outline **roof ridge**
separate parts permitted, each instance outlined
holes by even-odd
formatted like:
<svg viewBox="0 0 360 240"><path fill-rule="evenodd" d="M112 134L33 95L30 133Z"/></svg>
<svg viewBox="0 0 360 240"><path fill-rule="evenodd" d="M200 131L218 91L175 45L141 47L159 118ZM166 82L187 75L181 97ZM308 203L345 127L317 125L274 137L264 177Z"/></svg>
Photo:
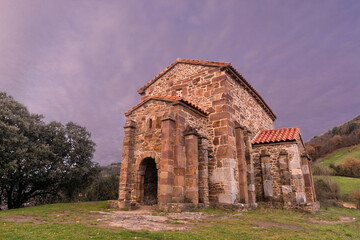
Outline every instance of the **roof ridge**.
<svg viewBox="0 0 360 240"><path fill-rule="evenodd" d="M229 74L231 75L235 75L237 79L236 80L245 85L245 89L256 99L264 110L268 113L272 120L276 120L276 115L274 114L272 110L269 106L261 96L250 84L231 64L232 63L222 62L211 61L203 60L189 59L185 59L177 58L177 59L162 71L158 74L151 80L138 90L138 94L142 94L145 90L147 88L163 75L172 69L176 64L180 63L191 64L204 65L218 67L227 68Z"/></svg>
<svg viewBox="0 0 360 240"><path fill-rule="evenodd" d="M210 114L209 112L203 109L199 106L182 97L174 96L170 95L166 95L154 94L156 95L152 95L148 96L139 103L125 112L125 115L127 115L131 113L131 112L135 110L142 105L151 100L154 99L170 100L171 102L176 101L182 102L191 107L197 110L206 115Z"/></svg>

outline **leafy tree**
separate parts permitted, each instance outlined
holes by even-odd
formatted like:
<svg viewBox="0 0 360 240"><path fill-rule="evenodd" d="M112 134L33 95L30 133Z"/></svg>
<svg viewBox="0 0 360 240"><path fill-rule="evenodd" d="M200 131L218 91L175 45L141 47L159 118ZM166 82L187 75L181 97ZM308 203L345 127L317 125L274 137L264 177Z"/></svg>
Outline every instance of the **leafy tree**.
<svg viewBox="0 0 360 240"><path fill-rule="evenodd" d="M92 201L107 200L111 200L118 199L119 179L119 174L113 174L109 175L101 174L92 184L87 190L84 194L87 200Z"/></svg>
<svg viewBox="0 0 360 240"><path fill-rule="evenodd" d="M54 122L47 124L42 120L43 116L34 114L30 114L26 107L16 101L5 93L0 92L0 191L9 209L21 207L22 205L35 197L48 194L55 195L63 190L71 201L75 192L89 185L98 172L98 166L91 161L94 152L95 144L91 141L90 136L86 129L71 122L64 126L60 123Z"/></svg>
<svg viewBox="0 0 360 240"><path fill-rule="evenodd" d="M312 138L306 145L307 151L314 161L335 150L341 148L355 145L360 144L360 128L359 130L360 122L360 116L355 118L340 126L337 126L320 136Z"/></svg>

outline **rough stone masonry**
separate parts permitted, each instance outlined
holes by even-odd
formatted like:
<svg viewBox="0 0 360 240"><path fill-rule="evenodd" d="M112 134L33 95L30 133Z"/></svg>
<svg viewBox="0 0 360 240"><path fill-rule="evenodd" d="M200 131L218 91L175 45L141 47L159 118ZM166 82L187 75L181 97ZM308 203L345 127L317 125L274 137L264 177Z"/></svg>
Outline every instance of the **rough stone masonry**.
<svg viewBox="0 0 360 240"><path fill-rule="evenodd" d="M262 98L235 68L228 63L182 59L178 59L140 89L141 102L126 112L127 121L124 127L124 133L118 207L126 207L135 208L139 205L156 205L160 209L167 211L181 211L198 207L215 207L227 209L243 209L256 208L259 203L275 207L298 208L308 211L316 211L319 207L316 197L311 172L311 162L304 150L304 145L298 128L274 129L275 115Z"/></svg>

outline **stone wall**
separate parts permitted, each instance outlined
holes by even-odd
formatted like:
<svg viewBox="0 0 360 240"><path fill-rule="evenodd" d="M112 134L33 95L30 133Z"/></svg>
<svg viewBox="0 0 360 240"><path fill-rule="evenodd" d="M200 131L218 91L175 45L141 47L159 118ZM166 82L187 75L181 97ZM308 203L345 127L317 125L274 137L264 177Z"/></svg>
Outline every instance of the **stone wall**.
<svg viewBox="0 0 360 240"><path fill-rule="evenodd" d="M249 206L256 207L256 201L266 201L287 207L302 206L307 203L316 201L311 174L311 166L305 154L300 134L296 141L267 144L252 145L251 140L259 131L274 128L274 117L271 112L249 87L230 70L225 68L182 63L178 63L140 93L143 100L148 96L157 95L180 96L208 112L209 116L180 101L152 99L132 110L127 117L123 147L119 200L135 203L140 201L141 179L139 167L143 159L148 158L154 159L158 173L158 194L159 206L194 206L199 205L241 209Z"/></svg>
<svg viewBox="0 0 360 240"><path fill-rule="evenodd" d="M264 130L274 129L274 122L268 114L248 91L235 80L231 77L227 75L227 80L229 84L228 88L229 92L230 102L228 110L231 114L232 121L237 122L241 125L245 127L252 132L252 137L254 137L259 131Z"/></svg>
<svg viewBox="0 0 360 240"><path fill-rule="evenodd" d="M303 152L300 152L298 145L298 141L263 144L257 144L253 145L253 153L255 173L256 191L256 195L257 201L268 201L288 207L292 207L298 205L303 205L309 202L313 202L313 199L307 199L305 192L305 183L304 181L302 156Z"/></svg>
<svg viewBox="0 0 360 240"><path fill-rule="evenodd" d="M159 177L159 189L158 193L159 203L167 203L193 201L193 199L199 199L199 195L195 195L188 189L192 189L198 194L200 193L203 203L208 202L208 197L207 178L203 177L198 179L198 168L201 164L201 170L207 169L207 149L204 149L203 145L207 147L207 133L208 118L204 115L191 107L179 102L172 102L152 99L134 110L128 116L127 123L131 123L132 132L131 137L124 139L124 147L130 146L132 150L131 154L123 155L122 161L127 163L123 165L121 172L123 176L127 175L129 185L125 188L123 183L125 179L121 178L120 195L120 200L136 203L140 202L141 190L141 176L139 176L140 165L143 159L148 158L155 159ZM196 144L189 145L200 149L205 156L198 157L196 154L190 156L186 155L186 129L191 129L194 133ZM190 162L194 155L201 161ZM190 173L197 177L193 178L187 179ZM200 191L195 189L194 186L202 186ZM190 200L186 198L186 190L191 198ZM197 138L200 138L202 144L198 144ZM125 199L126 194L130 195ZM191 164L192 168L188 169Z"/></svg>
<svg viewBox="0 0 360 240"><path fill-rule="evenodd" d="M273 128L273 121L263 108L248 91L242 86L218 67L211 67L191 64L179 63L162 76L142 93L142 98L156 94L169 95L180 95L191 102L210 112L206 129L207 133L200 133L208 138L208 149L209 155L208 162L209 184L210 193L209 194L210 202L220 202L228 204L239 202L239 180L238 165L236 155L237 150L235 140L235 123L239 123L250 131L250 138L260 130Z"/></svg>

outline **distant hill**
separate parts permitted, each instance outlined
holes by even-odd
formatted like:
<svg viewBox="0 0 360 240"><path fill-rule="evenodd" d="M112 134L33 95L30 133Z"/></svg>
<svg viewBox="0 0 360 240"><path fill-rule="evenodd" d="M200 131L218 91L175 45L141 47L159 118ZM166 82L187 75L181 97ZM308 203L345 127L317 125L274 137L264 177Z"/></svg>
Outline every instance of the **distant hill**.
<svg viewBox="0 0 360 240"><path fill-rule="evenodd" d="M311 157L315 161L320 158L338 149L355 145L360 144L360 115L355 118L339 126L336 126L327 132L320 136L316 136L311 139L307 144L306 142L306 148L307 152Z"/></svg>
<svg viewBox="0 0 360 240"><path fill-rule="evenodd" d="M113 163L111 164L106 166L102 166L101 169L101 174L104 175L120 175L120 173L121 163Z"/></svg>
<svg viewBox="0 0 360 240"><path fill-rule="evenodd" d="M339 149L331 153L326 155L320 159L318 160L321 165L325 166L329 166L330 164L339 165L346 159L348 158L352 158L359 159L360 161L360 145L354 145L356 146L352 146Z"/></svg>

